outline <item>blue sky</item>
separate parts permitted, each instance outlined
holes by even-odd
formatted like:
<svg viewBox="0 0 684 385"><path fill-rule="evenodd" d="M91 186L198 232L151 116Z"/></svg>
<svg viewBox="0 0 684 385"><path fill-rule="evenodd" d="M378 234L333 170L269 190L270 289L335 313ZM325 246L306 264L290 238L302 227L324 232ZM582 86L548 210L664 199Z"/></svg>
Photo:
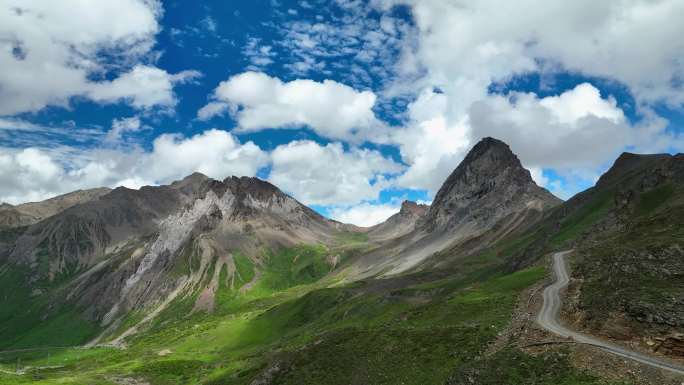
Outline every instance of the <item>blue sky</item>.
<svg viewBox="0 0 684 385"><path fill-rule="evenodd" d="M463 2L464 7L447 2L378 0L207 2L198 5L187 2L125 0L115 5L93 4L68 7L12 0L0 6L0 61L5 69L0 76L0 200L14 203L42 199L79 188L167 183L197 170L219 179L233 174L256 176L268 180L325 215L362 225L374 224L395 212L403 199L429 202L442 182L479 138L492 135L508 142L538 183L565 199L593 184L620 152L682 152L684 54L683 4L676 0L651 3L636 1L588 6L581 1L560 5L531 0L502 6L493 1Z"/></svg>

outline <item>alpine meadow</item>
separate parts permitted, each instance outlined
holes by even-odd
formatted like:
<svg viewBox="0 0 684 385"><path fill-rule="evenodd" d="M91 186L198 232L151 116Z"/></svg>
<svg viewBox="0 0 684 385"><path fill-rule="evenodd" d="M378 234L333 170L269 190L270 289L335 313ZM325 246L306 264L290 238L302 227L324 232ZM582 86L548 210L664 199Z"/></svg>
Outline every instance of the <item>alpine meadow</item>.
<svg viewBox="0 0 684 385"><path fill-rule="evenodd" d="M257 0L249 2L150 0L121 0L114 2L0 0L0 385L684 385L684 34L684 2L677 0L553 1L387 0Z"/></svg>

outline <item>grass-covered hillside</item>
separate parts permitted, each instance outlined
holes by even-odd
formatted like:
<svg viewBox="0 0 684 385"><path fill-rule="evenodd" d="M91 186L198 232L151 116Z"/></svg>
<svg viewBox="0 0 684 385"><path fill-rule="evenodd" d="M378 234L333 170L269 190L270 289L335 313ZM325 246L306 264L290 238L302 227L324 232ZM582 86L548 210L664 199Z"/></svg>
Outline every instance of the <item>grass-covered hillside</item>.
<svg viewBox="0 0 684 385"><path fill-rule="evenodd" d="M370 280L344 285L336 277L327 275L330 267L321 260L330 253L323 246L304 245L268 254L255 285L243 290L244 285L219 287L215 312L192 312L193 298L176 301L158 316L149 327L127 340L128 349L111 348L32 350L0 354L2 384L121 384L134 379L154 384L467 384L461 380L484 366L507 384L527 384L531 375L537 378L535 384L604 384L596 378L572 368L565 356L554 354L531 356L509 347L491 356L484 355L488 346L508 324L520 292L545 276L544 267L536 266L508 274L499 265L474 263L448 274L417 274L382 280ZM257 270L245 260L238 265L243 282L249 282ZM493 375L479 374L483 384L495 384ZM25 373L11 374L18 367ZM549 363L559 370L548 371ZM354 252L346 249L349 259ZM355 250L363 240L356 240Z"/></svg>
<svg viewBox="0 0 684 385"><path fill-rule="evenodd" d="M621 158L596 186L554 209L522 233L513 233L470 253L458 248L446 249L430 258L428 268L389 278L348 281L346 274L357 258L377 246L360 233L341 233L333 244L309 244L261 250L258 256L232 252L233 272L224 263L206 273L198 289L180 296L123 341L126 347L60 348L66 345L79 345L101 332L96 324L80 322L78 309L68 309L43 323L36 310L49 306L22 285L18 272L7 268L0 273L3 286L17 288L3 294L8 307L0 310L4 339L0 360L0 384L244 384L338 384L343 385L370 384L511 384L615 385L576 368L561 348L533 355L516 348L515 341L501 341L523 291L548 276L543 257L550 252L574 248L572 293L578 294L571 306L579 326L610 334L605 325L620 325L620 331L642 336L664 336L681 326L682 272L684 213L683 172L671 156ZM103 340L112 340L145 318L148 308L133 312ZM211 308L198 308L202 289L217 281ZM194 258L190 253L174 271L179 277L193 270ZM22 328L12 313L27 314L24 322L34 322L29 329ZM13 326L23 332L11 334Z"/></svg>
<svg viewBox="0 0 684 385"><path fill-rule="evenodd" d="M515 270L533 263L542 255L554 250L575 249L571 262L575 280L571 289L578 294L578 301L568 306L568 310L581 327L619 339L645 338L650 339L666 339L684 328L684 156L623 154L594 187L577 195L553 211L527 234L500 243L489 252L500 257L507 256L509 270ZM676 355L683 354L664 346L661 352ZM657 343L650 348L658 349Z"/></svg>

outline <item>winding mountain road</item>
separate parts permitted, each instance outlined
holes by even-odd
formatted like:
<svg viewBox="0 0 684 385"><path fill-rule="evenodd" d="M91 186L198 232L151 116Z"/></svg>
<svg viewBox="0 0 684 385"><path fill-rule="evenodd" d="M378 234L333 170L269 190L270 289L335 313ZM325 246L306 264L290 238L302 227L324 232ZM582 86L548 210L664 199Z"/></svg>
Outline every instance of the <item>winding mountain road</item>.
<svg viewBox="0 0 684 385"><path fill-rule="evenodd" d="M571 339L579 343L591 345L613 354L639 362L650 366L666 370L684 376L684 367L656 358L640 353L626 349L622 347L582 333L576 332L565 327L559 322L559 316L562 303L560 293L569 284L569 276L566 267L565 256L572 251L557 252L553 256L553 269L555 280L552 284L546 287L543 292L543 305L541 310L537 317L537 323L542 327L550 332L563 337Z"/></svg>

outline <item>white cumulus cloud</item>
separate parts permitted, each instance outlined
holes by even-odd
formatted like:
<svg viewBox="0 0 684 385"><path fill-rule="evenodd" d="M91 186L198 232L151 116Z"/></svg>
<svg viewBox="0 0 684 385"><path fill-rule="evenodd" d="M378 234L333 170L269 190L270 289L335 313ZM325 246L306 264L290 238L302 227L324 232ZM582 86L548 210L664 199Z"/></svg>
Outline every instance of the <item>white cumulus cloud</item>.
<svg viewBox="0 0 684 385"><path fill-rule="evenodd" d="M355 148L346 151L341 143L333 143L322 145L312 141L295 141L276 147L271 155L272 167L269 180L276 185L306 204L331 205L350 205L377 198L380 191L387 186L386 175L396 174L402 170L402 166L387 158L377 151Z"/></svg>
<svg viewBox="0 0 684 385"><path fill-rule="evenodd" d="M175 104L173 85L198 75L192 71L174 75L144 62L150 62L156 34L160 29L158 21L162 13L161 3L154 0L124 0L113 2L68 0L62 1L8 0L0 3L0 84L0 115L12 115L25 112L35 112L49 105L68 106L71 98L76 96L90 98L96 101L106 103L125 101L140 109L160 105L168 109ZM114 74L113 80L101 80L105 73Z"/></svg>
<svg viewBox="0 0 684 385"><path fill-rule="evenodd" d="M398 145L403 159L409 166L406 172L397 179L396 183L402 187L427 190L434 193L463 158L471 143L469 136L469 126L466 119L459 121L449 121L445 116L448 105L448 99L446 95L429 90L420 94L414 102L409 105L408 109L409 121L405 127L395 130L392 134L392 142Z"/></svg>
<svg viewBox="0 0 684 385"><path fill-rule="evenodd" d="M346 85L330 80L319 82L306 79L300 79L287 82L260 72L246 72L234 76L220 83L213 95L214 100L198 112L198 118L204 120L229 110L234 114L238 123L238 132L249 132L272 128L297 128L307 126L323 137L356 142L367 139L377 139L383 135L383 126L376 118L372 110L377 96L371 91L358 91Z"/></svg>
<svg viewBox="0 0 684 385"><path fill-rule="evenodd" d="M612 97L603 97L594 86L584 83L559 95L540 98L531 93L512 93L508 95L493 96L473 104L469 112L472 138L494 136L507 142L526 166L533 168L552 168L565 173L582 174L591 179L614 160L626 148L644 152L666 151L670 146L683 144L681 138L666 131L666 121L655 116L645 117L637 123L630 123Z"/></svg>
<svg viewBox="0 0 684 385"><path fill-rule="evenodd" d="M165 134L157 138L153 143L153 149L146 161L145 174L149 180L154 177L156 181L164 182L198 171L214 178L221 179L231 175L244 176L254 176L260 168L268 164L268 155L252 142L242 144L231 134L222 130L212 129L188 138L179 135Z"/></svg>
<svg viewBox="0 0 684 385"><path fill-rule="evenodd" d="M679 21L684 15L684 2L677 0L645 1L635 0L596 3L590 0L567 2L528 0L509 2L486 0L468 3L433 0L381 0L376 2L388 7L397 4L409 4L419 30L419 43L416 49L407 50L405 61L414 63L428 72L428 84L441 86L448 94L460 97L452 99L454 111L464 111L474 101L484 97L491 82L505 80L512 75L541 70L548 66L616 80L626 84L639 100L650 102L659 101L681 105L684 101L684 95L681 91L681 80L684 76L684 63L681 59L681 53L684 49L684 24Z"/></svg>
<svg viewBox="0 0 684 385"><path fill-rule="evenodd" d="M86 151L66 148L51 149L41 148L27 148L19 150L10 148L0 148L0 201L12 203L40 200L78 189L107 186L111 187L122 186L138 188L144 185L166 184L198 171L219 180L232 175L253 176L270 161L268 155L252 142L241 143L227 131L212 129L191 137L168 134L158 137L153 143L151 151L144 151L138 148L128 151L98 148Z"/></svg>
<svg viewBox="0 0 684 385"><path fill-rule="evenodd" d="M122 74L117 78L111 81L94 83L89 85L87 95L94 101L106 103L113 103L122 100L139 109L147 109L158 106L168 108L175 106L178 101L172 89L175 85L185 83L201 76L198 71L185 71L172 75L164 70L154 67L143 65L137 65L128 72Z"/></svg>
<svg viewBox="0 0 684 385"><path fill-rule="evenodd" d="M399 212L400 206L392 204L379 204L363 203L358 205L347 207L340 207L332 208L329 213L331 218L344 223L348 223L364 227L369 227L383 222L393 215Z"/></svg>
<svg viewBox="0 0 684 385"><path fill-rule="evenodd" d="M124 134L130 132L135 132L141 130L141 122L139 117L135 116L134 117L115 119L112 121L112 125L105 138L106 141L111 142L115 142L121 139Z"/></svg>

